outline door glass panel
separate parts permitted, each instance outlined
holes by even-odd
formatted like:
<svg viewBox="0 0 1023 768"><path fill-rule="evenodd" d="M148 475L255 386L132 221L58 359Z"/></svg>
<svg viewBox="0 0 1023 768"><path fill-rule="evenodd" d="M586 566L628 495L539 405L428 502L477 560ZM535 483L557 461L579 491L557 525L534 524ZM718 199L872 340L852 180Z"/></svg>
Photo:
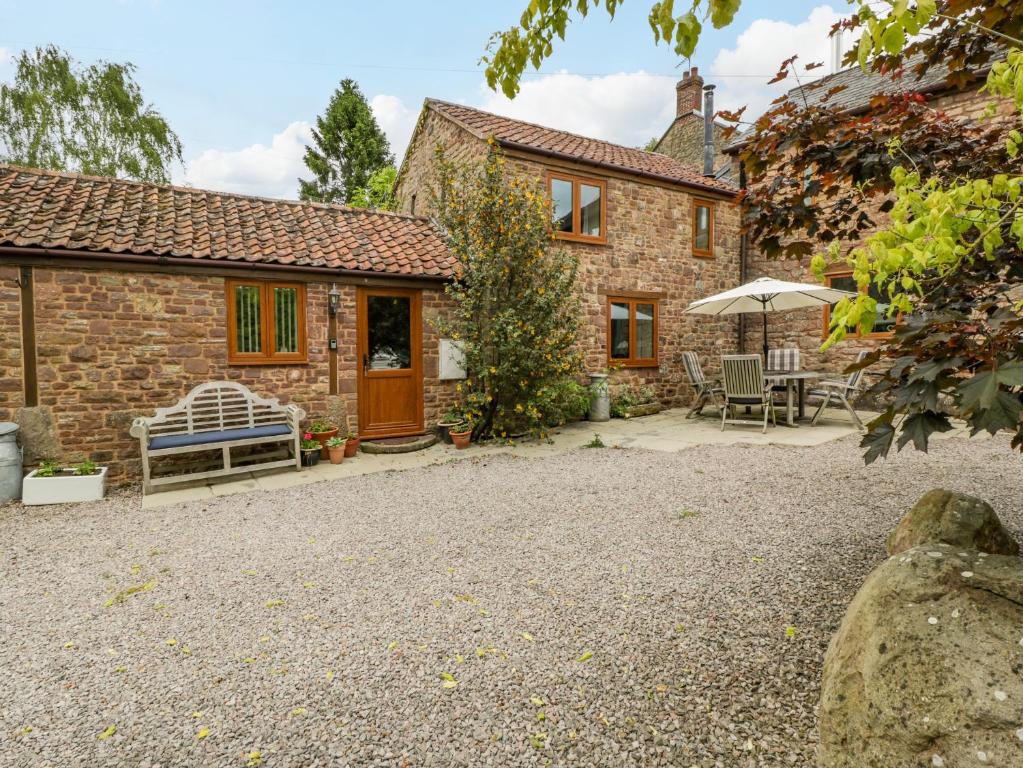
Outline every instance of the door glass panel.
<svg viewBox="0 0 1023 768"><path fill-rule="evenodd" d="M568 233L572 231L573 206L572 202L573 188L572 182L554 178L551 182L551 193L554 217L554 229Z"/></svg>
<svg viewBox="0 0 1023 768"><path fill-rule="evenodd" d="M580 188L580 219L581 233L588 236L599 237L601 233L601 187L581 183Z"/></svg>
<svg viewBox="0 0 1023 768"><path fill-rule="evenodd" d="M274 287L275 351L281 353L297 353L299 344L298 331L298 312L297 289L292 287Z"/></svg>
<svg viewBox="0 0 1023 768"><path fill-rule="evenodd" d="M636 357L640 359L650 359L654 357L654 304L636 304Z"/></svg>
<svg viewBox="0 0 1023 768"><path fill-rule="evenodd" d="M411 367L411 299L407 297L385 296L367 296L368 358L366 362L368 368L373 370L388 369L402 369Z"/></svg>
<svg viewBox="0 0 1023 768"><path fill-rule="evenodd" d="M236 348L238 353L262 353L261 338L261 290L260 286L238 285L235 289L234 297L235 307L235 326Z"/></svg>
<svg viewBox="0 0 1023 768"><path fill-rule="evenodd" d="M710 251L710 209L705 206L696 206L695 239L694 243L695 249L702 251Z"/></svg>
<svg viewBox="0 0 1023 768"><path fill-rule="evenodd" d="M610 341L611 347L611 358L626 359L630 357L629 350L629 304L613 302L611 306L611 337Z"/></svg>

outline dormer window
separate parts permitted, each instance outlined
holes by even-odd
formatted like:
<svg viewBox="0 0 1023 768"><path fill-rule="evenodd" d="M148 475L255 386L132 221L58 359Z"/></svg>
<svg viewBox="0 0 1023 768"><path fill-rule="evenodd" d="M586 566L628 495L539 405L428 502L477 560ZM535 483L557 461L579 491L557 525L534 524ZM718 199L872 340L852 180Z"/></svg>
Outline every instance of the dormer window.
<svg viewBox="0 0 1023 768"><path fill-rule="evenodd" d="M606 243L606 181L552 172L548 174L548 190L552 203L556 236L561 239L584 242Z"/></svg>

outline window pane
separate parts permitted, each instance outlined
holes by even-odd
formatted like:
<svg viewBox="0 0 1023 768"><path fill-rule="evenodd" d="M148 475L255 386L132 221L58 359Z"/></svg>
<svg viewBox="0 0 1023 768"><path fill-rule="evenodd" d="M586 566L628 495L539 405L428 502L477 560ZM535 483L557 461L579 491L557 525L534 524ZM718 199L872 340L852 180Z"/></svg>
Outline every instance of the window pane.
<svg viewBox="0 0 1023 768"><path fill-rule="evenodd" d="M701 251L711 251L710 230L710 207L699 205L695 207L695 220L694 249Z"/></svg>
<svg viewBox="0 0 1023 768"><path fill-rule="evenodd" d="M847 291L855 293L858 292L857 284L854 278L850 275L846 275L842 276L829 277L829 287L839 290Z"/></svg>
<svg viewBox="0 0 1023 768"><path fill-rule="evenodd" d="M640 359L650 359L654 357L654 315L655 309L653 304L636 304L636 357Z"/></svg>
<svg viewBox="0 0 1023 768"><path fill-rule="evenodd" d="M401 369L411 367L411 300L407 297L383 296L367 296L368 356L367 364L370 369Z"/></svg>
<svg viewBox="0 0 1023 768"><path fill-rule="evenodd" d="M279 353L297 353L299 349L298 324L298 307L297 288L291 287L276 287L273 289L274 299L275 336L275 351Z"/></svg>
<svg viewBox="0 0 1023 768"><path fill-rule="evenodd" d="M554 225L555 229L566 232L572 232L572 182L555 178L551 180L551 193L554 216Z"/></svg>
<svg viewBox="0 0 1023 768"><path fill-rule="evenodd" d="M871 283L868 290L868 294L876 300L877 316L872 331L876 333L893 332L897 321L895 317L887 317L886 314L890 306L887 296L873 283Z"/></svg>
<svg viewBox="0 0 1023 768"><path fill-rule="evenodd" d="M612 302L611 307L610 356L614 359L626 359L630 358L629 339L629 305L625 303Z"/></svg>
<svg viewBox="0 0 1023 768"><path fill-rule="evenodd" d="M260 303L261 291L259 286L240 286L235 286L234 300L235 304L235 329L236 349L237 353L262 353L261 334L261 310Z"/></svg>
<svg viewBox="0 0 1023 768"><path fill-rule="evenodd" d="M582 234L597 237L601 236L601 187L581 183L580 188L580 225Z"/></svg>

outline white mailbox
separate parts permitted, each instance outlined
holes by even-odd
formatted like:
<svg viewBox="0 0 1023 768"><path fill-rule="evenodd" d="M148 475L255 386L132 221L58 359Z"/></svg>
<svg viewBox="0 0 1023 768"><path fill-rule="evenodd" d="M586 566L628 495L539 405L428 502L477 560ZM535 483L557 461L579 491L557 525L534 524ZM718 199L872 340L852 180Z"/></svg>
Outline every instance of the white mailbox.
<svg viewBox="0 0 1023 768"><path fill-rule="evenodd" d="M444 380L466 379L465 365L465 358L462 343L449 339L441 339L439 354L439 379Z"/></svg>

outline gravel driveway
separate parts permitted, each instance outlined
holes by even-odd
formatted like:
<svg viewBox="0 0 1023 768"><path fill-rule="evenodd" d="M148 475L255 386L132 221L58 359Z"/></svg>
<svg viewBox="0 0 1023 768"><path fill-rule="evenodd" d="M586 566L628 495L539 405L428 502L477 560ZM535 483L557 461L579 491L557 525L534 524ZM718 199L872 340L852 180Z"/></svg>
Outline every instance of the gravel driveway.
<svg viewBox="0 0 1023 768"><path fill-rule="evenodd" d="M729 766L807 766L813 760L820 667L827 641L867 571L883 557L883 537L921 493L940 485L987 498L1018 536L1023 530L1023 460L1002 440L940 442L928 457L910 452L884 464L864 468L853 438L819 448L724 446L669 453L594 448L546 459L498 457L140 511L136 495L65 509L0 508L0 764L21 766L449 766L616 765Z"/></svg>

